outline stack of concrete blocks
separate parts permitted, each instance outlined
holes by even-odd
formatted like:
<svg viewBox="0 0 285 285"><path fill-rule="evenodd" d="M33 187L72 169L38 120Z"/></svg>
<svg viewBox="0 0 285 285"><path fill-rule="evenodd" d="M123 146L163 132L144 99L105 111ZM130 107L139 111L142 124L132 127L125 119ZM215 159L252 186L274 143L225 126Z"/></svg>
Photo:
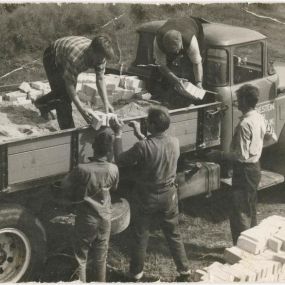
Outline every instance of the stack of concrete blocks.
<svg viewBox="0 0 285 285"><path fill-rule="evenodd" d="M145 83L136 76L121 76L113 74L105 74L104 78L106 86L108 98L110 103L113 104L121 100L128 101L133 98L135 94L142 91L145 87ZM82 73L79 77L79 81L77 89L77 93L81 101L87 103L89 102L97 106L102 106L103 104L100 96L99 96L96 84L96 75L94 74L91 75Z"/></svg>
<svg viewBox="0 0 285 285"><path fill-rule="evenodd" d="M259 225L241 233L236 246L226 249L224 254L225 264L215 262L208 267L196 271L194 277L195 281L208 282L231 282L235 281L240 282L281 282L285 281L285 218L283 217L274 215L263 220Z"/></svg>

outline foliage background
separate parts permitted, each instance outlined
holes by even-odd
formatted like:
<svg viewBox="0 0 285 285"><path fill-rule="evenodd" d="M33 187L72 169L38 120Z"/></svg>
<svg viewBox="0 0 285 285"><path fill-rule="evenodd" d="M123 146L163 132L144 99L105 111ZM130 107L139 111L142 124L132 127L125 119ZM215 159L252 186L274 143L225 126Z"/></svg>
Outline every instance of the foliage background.
<svg viewBox="0 0 285 285"><path fill-rule="evenodd" d="M199 16L211 21L243 26L257 30L269 37L270 56L279 59L283 58L284 26L268 19L258 18L244 11L246 9L265 16L269 16L285 22L285 4L264 4L260 3L250 4L246 3L192 4L165 4L161 5L149 4L127 4L119 3L115 4L93 3L65 3L57 4L49 3L31 4L15 4L1 3L0 10L0 77L10 71L33 61L39 59L35 64L28 65L24 70L16 72L0 80L0 85L20 82L24 80L34 80L46 78L42 67L41 58L44 49L54 40L60 37L70 35L80 35L91 37L98 31L110 34L116 42L116 37L120 48L123 63L130 64L135 56L137 40L135 30L141 23L153 20L192 15ZM118 20L102 28L107 22L123 14Z"/></svg>

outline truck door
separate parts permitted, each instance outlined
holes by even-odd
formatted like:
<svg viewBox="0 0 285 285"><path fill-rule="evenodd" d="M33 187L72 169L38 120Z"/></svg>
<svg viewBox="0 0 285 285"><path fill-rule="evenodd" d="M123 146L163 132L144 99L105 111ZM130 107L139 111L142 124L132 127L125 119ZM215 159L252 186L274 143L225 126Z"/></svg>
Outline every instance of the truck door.
<svg viewBox="0 0 285 285"><path fill-rule="evenodd" d="M231 93L233 105L233 110L232 114L233 118L233 130L239 121L239 117L243 114L237 109L236 92L243 84L251 84L255 86L259 89L260 95L259 101L257 107L257 109L275 128L276 120L275 104L276 84L274 80L266 75L267 72L265 64L266 60L265 54L266 50L266 44L262 41L254 42L232 47L232 82Z"/></svg>

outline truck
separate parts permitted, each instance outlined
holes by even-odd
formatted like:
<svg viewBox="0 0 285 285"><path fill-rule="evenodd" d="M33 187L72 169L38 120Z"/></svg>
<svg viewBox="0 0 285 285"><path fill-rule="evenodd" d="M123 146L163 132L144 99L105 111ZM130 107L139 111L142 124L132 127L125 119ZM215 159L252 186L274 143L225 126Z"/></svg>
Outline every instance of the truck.
<svg viewBox="0 0 285 285"><path fill-rule="evenodd" d="M235 91L242 85L249 82L259 88L261 94L258 109L274 127L279 139L276 145L268 146L268 156L281 151L285 139L284 116L285 93L278 86L278 77L273 67L268 61L267 49L268 49L267 39L264 35L246 28L207 22L202 19L206 44L206 54L204 64L204 88L210 91L211 101L198 105L191 105L184 108L170 110L171 122L170 134L176 136L179 140L181 152L177 175L178 191L180 199L202 194L210 195L212 191L220 189L223 184L230 185L230 179L223 170L223 165L205 161L205 153L213 147L227 151L240 114L234 103L236 99ZM58 181L79 163L87 162L92 153L91 143L95 132L91 126L59 131L47 135L12 140L0 144L0 282L16 282L36 280L45 261L47 249L47 233L46 224L40 214L42 207L50 201L56 203L55 189ZM166 21L153 21L141 25L137 30L139 37L136 57L133 63L125 70L125 75L137 76L145 81L149 92L155 92L157 83L161 85L153 57L153 43L156 31ZM130 220L130 208L126 199L115 198L112 205L112 233L116 234L126 229ZM123 133L123 150L129 149L137 140L128 124L128 120L138 120L141 124L142 132L146 134L146 116L125 119ZM262 171L262 180L259 188L264 189L284 181L283 175L269 168ZM182 58L175 71L176 75L183 78L187 68L186 59ZM131 169L120 170L121 179L132 183ZM1 93L14 88L15 86L5 86L0 89ZM107 71L117 73L116 69Z"/></svg>

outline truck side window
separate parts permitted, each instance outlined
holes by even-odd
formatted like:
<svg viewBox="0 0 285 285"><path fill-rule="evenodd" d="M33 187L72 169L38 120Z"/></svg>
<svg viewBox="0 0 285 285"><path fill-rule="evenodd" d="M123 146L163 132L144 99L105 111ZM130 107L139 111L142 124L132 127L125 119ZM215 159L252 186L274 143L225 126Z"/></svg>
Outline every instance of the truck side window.
<svg viewBox="0 0 285 285"><path fill-rule="evenodd" d="M228 54L226 50L217 48L209 48L206 52L205 68L204 68L206 84L210 86L224 86L228 84Z"/></svg>
<svg viewBox="0 0 285 285"><path fill-rule="evenodd" d="M263 74L263 69L262 50L262 43L253 43L241 46L235 47L233 55L233 78L234 84L238 84L260 78L262 78Z"/></svg>

